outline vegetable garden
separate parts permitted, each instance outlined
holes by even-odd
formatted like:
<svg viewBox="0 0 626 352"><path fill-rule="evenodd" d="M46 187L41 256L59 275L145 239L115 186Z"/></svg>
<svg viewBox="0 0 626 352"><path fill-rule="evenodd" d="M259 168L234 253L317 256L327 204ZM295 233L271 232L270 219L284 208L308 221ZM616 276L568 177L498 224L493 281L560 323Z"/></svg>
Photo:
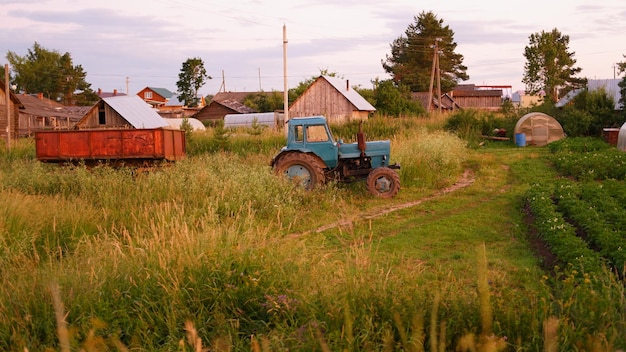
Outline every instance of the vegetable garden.
<svg viewBox="0 0 626 352"><path fill-rule="evenodd" d="M626 255L626 188L624 182L626 175L626 154L620 152L604 143L588 138L571 138L553 143L550 147L552 154L550 158L555 168L563 177L551 183L533 185L526 196L530 210L535 219L534 225L538 234L556 256L559 262L578 265L586 273L598 273L605 265L622 277L625 269Z"/></svg>

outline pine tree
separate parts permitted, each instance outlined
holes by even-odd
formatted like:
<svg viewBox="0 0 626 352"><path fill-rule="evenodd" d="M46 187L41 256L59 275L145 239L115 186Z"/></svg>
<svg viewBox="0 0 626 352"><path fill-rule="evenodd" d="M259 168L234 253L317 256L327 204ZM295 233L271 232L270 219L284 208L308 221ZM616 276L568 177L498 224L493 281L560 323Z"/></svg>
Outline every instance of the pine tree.
<svg viewBox="0 0 626 352"><path fill-rule="evenodd" d="M439 69L441 73L441 88L443 92L451 91L460 81L468 80L467 67L462 64L463 56L455 52L457 45L454 41L454 31L443 25L443 19L439 19L433 12L423 12L414 18L415 23L410 24L406 30L404 36L400 36L390 44L391 52L382 63L383 67L391 76L396 85L409 87L412 92L427 92L430 88L431 74L436 48L439 53ZM437 48L433 47L436 43Z"/></svg>

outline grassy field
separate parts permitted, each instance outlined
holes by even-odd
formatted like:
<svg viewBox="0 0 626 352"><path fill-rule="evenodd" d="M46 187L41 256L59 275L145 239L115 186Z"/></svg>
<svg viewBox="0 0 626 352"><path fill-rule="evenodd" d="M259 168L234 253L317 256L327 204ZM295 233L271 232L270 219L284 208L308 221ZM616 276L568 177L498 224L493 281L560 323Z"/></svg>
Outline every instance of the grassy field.
<svg viewBox="0 0 626 352"><path fill-rule="evenodd" d="M372 120L365 127L369 139L388 138L392 143L392 161L401 163L402 190L392 201L372 198L361 184L332 184L308 193L273 175L268 162L284 142L281 134L269 131L228 135L218 129L190 137L187 160L148 171L97 167L45 165L34 160L34 142L25 139L0 157L0 349L10 351L189 351L341 351L613 351L626 349L626 307L623 282L610 270L581 274L576 264L556 263L528 220L526 196L536 183L550 183L559 178L550 148L516 148L509 142L488 142L481 147L468 148L466 142L441 129L445 116L432 119ZM454 185L468 169L472 180L454 191L441 192ZM334 127L335 134L348 141L355 126Z"/></svg>

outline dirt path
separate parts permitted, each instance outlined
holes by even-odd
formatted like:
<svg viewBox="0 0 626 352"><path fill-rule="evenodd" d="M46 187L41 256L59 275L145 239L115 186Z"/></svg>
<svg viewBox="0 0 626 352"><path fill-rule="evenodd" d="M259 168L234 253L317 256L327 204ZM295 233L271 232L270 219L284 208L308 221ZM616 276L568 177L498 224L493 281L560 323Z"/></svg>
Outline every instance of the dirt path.
<svg viewBox="0 0 626 352"><path fill-rule="evenodd" d="M336 222L321 226L315 229L298 233L293 233L286 236L289 238L296 238L311 233L319 233L336 227L349 226L354 222L358 220L371 219L400 210L412 207L437 198L448 193L464 188L472 184L475 180L475 176L472 170L466 169L463 174L456 183L449 187L441 190L427 197L422 198L418 200L406 203L394 205L389 207L380 208L362 212L348 218Z"/></svg>

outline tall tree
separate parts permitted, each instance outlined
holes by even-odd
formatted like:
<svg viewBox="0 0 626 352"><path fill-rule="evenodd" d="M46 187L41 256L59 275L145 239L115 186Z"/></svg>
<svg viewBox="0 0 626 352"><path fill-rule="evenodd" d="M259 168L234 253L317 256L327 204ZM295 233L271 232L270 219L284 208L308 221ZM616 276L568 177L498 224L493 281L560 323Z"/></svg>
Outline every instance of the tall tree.
<svg viewBox="0 0 626 352"><path fill-rule="evenodd" d="M48 50L36 42L24 57L9 50L6 57L12 67L12 84L16 85L20 91L28 93L42 93L49 98L61 101L67 105L91 105L97 101L99 97L90 89L91 84L86 82L86 74L81 65L74 65L70 53L61 54L55 50Z"/></svg>
<svg viewBox="0 0 626 352"><path fill-rule="evenodd" d="M198 106L198 97L197 97L199 89L205 84L208 79L212 79L212 77L207 74L203 62L201 58L188 58L182 65L179 75L179 79L177 83L179 96L179 100L183 101L186 106Z"/></svg>
<svg viewBox="0 0 626 352"><path fill-rule="evenodd" d="M379 114L398 117L403 116L417 116L425 112L424 108L420 104L420 103L411 98L411 93L406 87L400 86L399 87L391 80L381 80L376 79L374 82L375 87L373 92L375 99L374 106Z"/></svg>
<svg viewBox="0 0 626 352"><path fill-rule="evenodd" d="M444 20L440 19L432 12L422 12L414 18L415 22L408 26L403 36L398 37L390 44L391 54L386 56L386 60L381 60L384 69L391 75L394 82L399 86L409 87L412 92L428 91L430 87L431 76L435 50L439 56L439 71L441 75L441 89L445 92L451 90L461 81L468 80L467 67L462 64L464 56L455 52L457 45L454 41L454 31L448 25L444 26Z"/></svg>
<svg viewBox="0 0 626 352"><path fill-rule="evenodd" d="M244 98L243 104L253 109L258 112L263 113L268 112L272 112L284 109L284 99L282 93L275 91L267 93L263 92L252 93Z"/></svg>
<svg viewBox="0 0 626 352"><path fill-rule="evenodd" d="M529 45L525 47L524 55L527 61L524 68L524 75L522 81L526 86L526 91L531 94L535 94L543 90L550 101L555 102L570 90L586 86L586 80L582 78L577 78L574 76L583 70L579 67L575 67L576 61L574 58L574 52L569 52L569 36L561 34L556 28L549 32L542 31L538 33L531 34L529 38Z"/></svg>

